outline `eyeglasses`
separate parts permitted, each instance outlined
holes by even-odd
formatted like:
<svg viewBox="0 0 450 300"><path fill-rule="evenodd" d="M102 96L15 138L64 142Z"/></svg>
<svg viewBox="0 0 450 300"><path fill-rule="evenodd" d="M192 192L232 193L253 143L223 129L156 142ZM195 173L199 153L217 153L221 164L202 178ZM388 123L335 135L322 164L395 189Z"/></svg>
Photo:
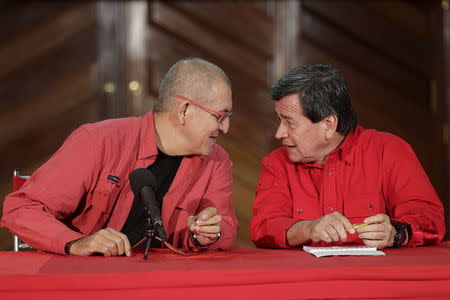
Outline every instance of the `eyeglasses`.
<svg viewBox="0 0 450 300"><path fill-rule="evenodd" d="M232 115L232 112L219 112L206 107L193 101L181 96L173 94L171 94L169 95L177 98L179 98L178 99L186 101L193 105L194 105L208 112L214 116L217 120L218 123L222 123L228 118Z"/></svg>

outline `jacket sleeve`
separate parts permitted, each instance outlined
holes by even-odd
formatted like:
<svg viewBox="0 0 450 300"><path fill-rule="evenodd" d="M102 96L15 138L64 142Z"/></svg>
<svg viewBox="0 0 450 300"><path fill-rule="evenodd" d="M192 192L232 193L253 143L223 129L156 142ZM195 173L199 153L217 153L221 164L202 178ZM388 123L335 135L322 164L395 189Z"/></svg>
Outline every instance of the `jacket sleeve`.
<svg viewBox="0 0 450 300"><path fill-rule="evenodd" d="M392 220L400 221L408 226L410 235L408 245L411 246L418 246L437 243L442 240L445 233L445 226L443 206L427 176L411 147L405 142L399 138L395 137L395 139L385 145L383 151L383 191L387 200L388 214Z"/></svg>
<svg viewBox="0 0 450 300"><path fill-rule="evenodd" d="M201 247L208 249L220 249L224 250L232 247L236 238L238 227L238 223L231 197L232 193L232 163L227 153L222 148L217 147L218 150L215 156L215 166L206 190L197 210L197 214L207 207L215 207L222 218L221 225L221 236L218 241L206 247ZM189 235L187 233L188 237L186 238L190 249L195 247L192 242Z"/></svg>
<svg viewBox="0 0 450 300"><path fill-rule="evenodd" d="M3 206L3 216L0 225L7 228L31 246L38 249L63 254L67 242L83 237L83 235L75 230L71 229L65 224L65 220L71 217L85 197L85 193L90 187L95 166L95 151L90 137L84 129L80 128L72 133L58 151L30 177L21 189L6 196Z"/></svg>
<svg viewBox="0 0 450 300"><path fill-rule="evenodd" d="M294 219L292 215L292 201L288 185L287 174L283 167L283 163L277 159L274 152L262 160L262 167L256 191L256 197L254 201L252 210L253 214L250 226L250 231L251 239L257 247L280 248L286 248L290 247L286 243L286 232L292 225L300 220ZM276 153L281 154L281 152Z"/></svg>

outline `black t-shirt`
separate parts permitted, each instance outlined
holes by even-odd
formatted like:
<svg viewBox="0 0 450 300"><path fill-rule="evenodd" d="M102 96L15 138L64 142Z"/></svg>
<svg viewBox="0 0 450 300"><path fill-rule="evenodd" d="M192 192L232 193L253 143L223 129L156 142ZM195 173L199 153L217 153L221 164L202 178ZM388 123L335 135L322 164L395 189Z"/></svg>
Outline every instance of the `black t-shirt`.
<svg viewBox="0 0 450 300"><path fill-rule="evenodd" d="M155 198L161 212L162 209L162 204L164 196L168 191L180 166L182 160L182 156L170 156L162 152L158 148L158 154L155 162L146 168L154 174L157 183L155 193ZM146 236L147 222L147 215L142 202L135 198L131 207L129 215L121 231L123 233L127 236L132 247ZM157 240L153 238L151 246L153 248L161 248L161 243ZM139 247L145 247L146 243L142 243Z"/></svg>

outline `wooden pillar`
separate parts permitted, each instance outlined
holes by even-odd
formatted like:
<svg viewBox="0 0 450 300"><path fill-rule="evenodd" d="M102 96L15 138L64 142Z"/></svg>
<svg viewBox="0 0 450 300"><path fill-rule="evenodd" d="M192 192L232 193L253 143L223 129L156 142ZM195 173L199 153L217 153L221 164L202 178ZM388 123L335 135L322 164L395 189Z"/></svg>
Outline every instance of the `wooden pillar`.
<svg viewBox="0 0 450 300"><path fill-rule="evenodd" d="M287 0L285 1L275 1L274 5L274 56L273 60L272 77L269 81L273 83L298 64L298 47L300 27L300 1L292 0Z"/></svg>
<svg viewBox="0 0 450 300"><path fill-rule="evenodd" d="M125 117L134 114L141 114L145 88L143 83L146 82L146 71L145 58L147 2L143 1L131 1L127 2L113 1L102 1L97 3L97 15L99 23L97 79L103 96L99 104L99 114L107 118Z"/></svg>
<svg viewBox="0 0 450 300"><path fill-rule="evenodd" d="M127 24L126 41L127 69L127 78L128 98L127 113L133 115L140 115L145 113L152 108L152 102L148 98L147 75L149 66L146 64L148 52L146 47L147 43L148 27L147 22L149 2L145 1L129 1L126 10L126 20Z"/></svg>
<svg viewBox="0 0 450 300"><path fill-rule="evenodd" d="M269 64L271 67L269 72L268 85L269 95L271 86L285 74L299 64L299 58L298 47L300 36L300 13L301 1L291 0L287 0L285 1L269 1L269 12L273 17L274 22L273 35L273 61ZM279 147L279 143L273 136L270 140L270 145L268 151ZM279 125L274 121L274 128Z"/></svg>

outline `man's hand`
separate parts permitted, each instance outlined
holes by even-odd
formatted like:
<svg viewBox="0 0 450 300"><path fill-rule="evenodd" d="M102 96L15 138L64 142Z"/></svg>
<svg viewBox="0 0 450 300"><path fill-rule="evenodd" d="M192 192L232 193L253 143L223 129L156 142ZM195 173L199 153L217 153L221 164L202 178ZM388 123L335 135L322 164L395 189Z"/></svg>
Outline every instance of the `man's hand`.
<svg viewBox="0 0 450 300"><path fill-rule="evenodd" d="M352 234L356 232L353 226L349 220L339 212L333 212L317 219L313 221L308 225L309 229L309 236L312 241L315 242L323 241L328 242L334 241L336 242L340 241L345 242L347 238L347 232Z"/></svg>
<svg viewBox="0 0 450 300"><path fill-rule="evenodd" d="M84 238L74 241L69 247L69 254L74 255L83 256L87 256L91 255L95 253L101 253L105 256L112 256L121 255L125 253L128 257L132 255L131 247L127 236L115 230L110 228L106 228Z"/></svg>
<svg viewBox="0 0 450 300"><path fill-rule="evenodd" d="M286 234L286 242L291 247L295 247L310 241L316 242L323 241L327 242L336 241L341 241L345 242L347 238L347 232L352 234L356 232L349 220L339 212L334 212L314 220L297 222L289 228Z"/></svg>
<svg viewBox="0 0 450 300"><path fill-rule="evenodd" d="M195 233L197 239L199 243L206 246L216 241L221 231L221 227L220 223L222 218L217 212L216 208L212 207L208 207L203 210L197 215L188 217L187 222L188 227L191 232Z"/></svg>
<svg viewBox="0 0 450 300"><path fill-rule="evenodd" d="M394 238L396 233L395 228L391 225L389 216L385 214L378 214L373 216L365 218L364 223L369 224L366 226L358 227L357 231L359 234L359 238L363 241L365 245L382 249L387 247L391 247L394 243Z"/></svg>

